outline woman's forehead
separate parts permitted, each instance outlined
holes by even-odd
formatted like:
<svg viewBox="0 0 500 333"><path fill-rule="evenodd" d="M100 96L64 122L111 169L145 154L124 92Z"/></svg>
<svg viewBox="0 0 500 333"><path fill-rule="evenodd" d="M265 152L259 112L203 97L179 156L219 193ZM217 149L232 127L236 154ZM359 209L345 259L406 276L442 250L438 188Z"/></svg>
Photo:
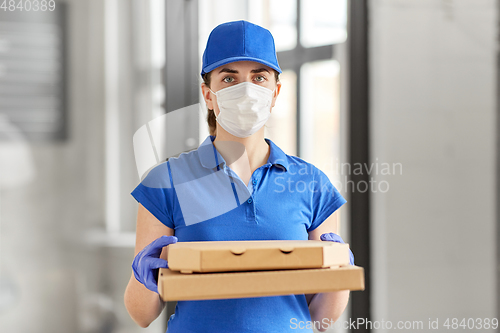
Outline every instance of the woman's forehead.
<svg viewBox="0 0 500 333"><path fill-rule="evenodd" d="M227 72L227 69L233 71L237 72L250 71L266 71L272 73L273 69L261 63L252 61L235 61L237 62L232 62L221 66L214 69L213 73L217 75L221 73Z"/></svg>

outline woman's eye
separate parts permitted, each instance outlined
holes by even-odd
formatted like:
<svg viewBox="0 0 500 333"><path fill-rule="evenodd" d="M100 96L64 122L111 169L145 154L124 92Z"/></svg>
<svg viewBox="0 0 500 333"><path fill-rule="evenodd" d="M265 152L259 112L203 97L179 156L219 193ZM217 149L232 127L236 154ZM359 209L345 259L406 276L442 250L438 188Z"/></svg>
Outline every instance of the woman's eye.
<svg viewBox="0 0 500 333"><path fill-rule="evenodd" d="M257 76L256 79L257 82L264 82L266 80L265 76L259 75L261 76Z"/></svg>
<svg viewBox="0 0 500 333"><path fill-rule="evenodd" d="M225 77L223 80L223 82L228 83L230 83L234 81L235 80L231 77Z"/></svg>

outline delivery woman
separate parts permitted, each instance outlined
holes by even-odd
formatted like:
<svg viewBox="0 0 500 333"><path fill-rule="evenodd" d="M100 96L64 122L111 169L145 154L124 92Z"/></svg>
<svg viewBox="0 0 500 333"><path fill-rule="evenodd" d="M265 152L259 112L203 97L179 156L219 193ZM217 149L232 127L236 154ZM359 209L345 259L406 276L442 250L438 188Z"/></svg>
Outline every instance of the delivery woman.
<svg viewBox="0 0 500 333"><path fill-rule="evenodd" d="M146 327L159 316L165 305L159 296L157 288L158 267L168 267L167 258L168 245L180 241L273 240L318 240L344 242L337 233L336 210L346 202L324 173L313 165L295 156L288 155L269 139L264 138L264 126L270 115L280 91L279 68L272 34L267 30L244 20L220 24L210 34L203 57L201 89L208 109L208 122L210 134L197 149L168 160L154 167L131 194L140 203L137 220L136 255L132 265L133 271L125 293L125 305L133 320L142 327ZM178 301L174 314L169 318L167 332L291 332L302 331L312 332L309 324L313 321L330 323L338 319L348 303L349 290L327 293L194 301Z"/></svg>

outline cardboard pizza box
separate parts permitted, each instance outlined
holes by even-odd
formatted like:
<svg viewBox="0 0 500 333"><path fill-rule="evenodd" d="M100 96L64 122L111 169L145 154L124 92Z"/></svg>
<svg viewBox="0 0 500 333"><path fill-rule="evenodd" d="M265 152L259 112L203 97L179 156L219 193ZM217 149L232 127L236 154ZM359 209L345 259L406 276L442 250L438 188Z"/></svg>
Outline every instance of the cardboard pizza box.
<svg viewBox="0 0 500 333"><path fill-rule="evenodd" d="M201 272L214 272L260 270L293 269L318 268L349 265L349 244L316 240L265 240L263 241L217 241L195 242L179 242L168 245L168 261L170 269L184 273Z"/></svg>
<svg viewBox="0 0 500 333"><path fill-rule="evenodd" d="M346 290L364 290L364 268L357 266L346 265L341 267L306 269L295 269L258 271L199 273L185 274L165 268L159 268L158 288L161 298L165 301L198 300L219 299L284 295L295 294L310 294Z"/></svg>

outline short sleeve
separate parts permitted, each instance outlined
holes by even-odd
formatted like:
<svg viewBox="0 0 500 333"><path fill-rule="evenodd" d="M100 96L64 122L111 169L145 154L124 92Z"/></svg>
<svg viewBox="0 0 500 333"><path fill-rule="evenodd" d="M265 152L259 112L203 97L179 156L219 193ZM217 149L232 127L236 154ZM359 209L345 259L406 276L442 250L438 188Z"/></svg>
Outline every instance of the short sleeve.
<svg viewBox="0 0 500 333"><path fill-rule="evenodd" d="M323 223L327 218L344 204L347 203L345 199L339 192L331 182L324 172L317 168L315 168L313 184L312 203L312 223L307 231L309 232L315 229Z"/></svg>
<svg viewBox="0 0 500 333"><path fill-rule="evenodd" d="M138 203L140 203L161 222L168 227L174 229L174 224L172 214L173 209L172 204L173 200L174 190L172 186L170 170L168 162L164 162L152 168L149 172L131 193Z"/></svg>

